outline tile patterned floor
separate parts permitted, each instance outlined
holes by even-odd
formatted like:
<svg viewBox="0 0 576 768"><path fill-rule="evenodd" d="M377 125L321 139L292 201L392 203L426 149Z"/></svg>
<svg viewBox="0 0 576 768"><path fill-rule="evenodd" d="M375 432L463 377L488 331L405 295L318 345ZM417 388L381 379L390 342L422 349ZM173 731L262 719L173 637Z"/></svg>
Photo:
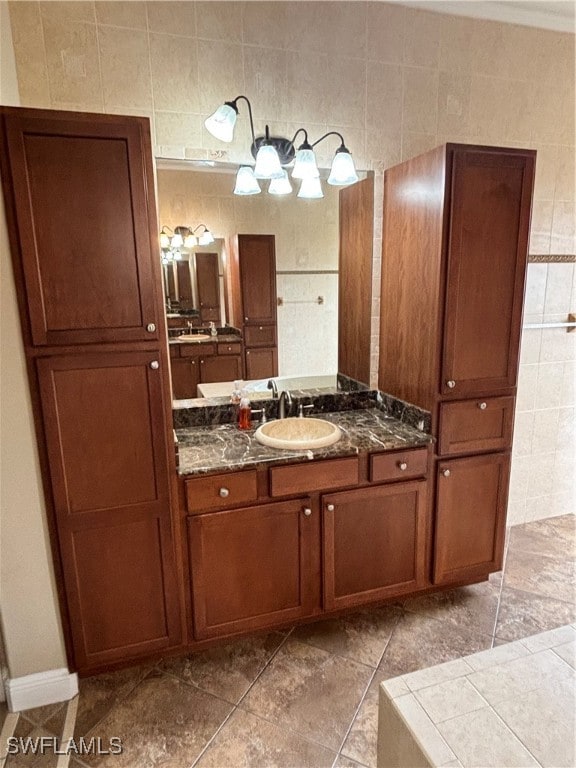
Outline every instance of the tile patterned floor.
<svg viewBox="0 0 576 768"><path fill-rule="evenodd" d="M492 575L486 583L412 599L391 606L361 611L351 616L281 632L258 635L187 657L167 659L154 666L145 665L81 681L75 736L100 737L105 744L112 735L123 738L124 754L70 760L70 768L153 768L363 768L375 767L378 689L381 681L576 621L576 517L571 515L512 527L509 532L504 572ZM16 736L61 735L68 704L25 711L18 720ZM6 768L56 768L57 756L7 757Z"/></svg>

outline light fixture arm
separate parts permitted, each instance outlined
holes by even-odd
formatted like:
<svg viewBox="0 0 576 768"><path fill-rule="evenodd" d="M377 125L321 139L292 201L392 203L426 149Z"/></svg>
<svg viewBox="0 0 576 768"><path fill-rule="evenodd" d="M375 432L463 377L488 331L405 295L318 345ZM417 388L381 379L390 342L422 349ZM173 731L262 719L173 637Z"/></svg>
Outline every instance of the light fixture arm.
<svg viewBox="0 0 576 768"><path fill-rule="evenodd" d="M300 133L304 133L304 141L302 146L307 148L307 145L309 145L308 134L307 130L304 128L299 128L294 135L294 136L291 141L292 146L295 147L295 142L297 137Z"/></svg>
<svg viewBox="0 0 576 768"><path fill-rule="evenodd" d="M348 151L345 146L344 139L340 133L336 131L330 131L322 136L311 145L314 147L328 137L332 135L335 135L339 137L341 144L341 146L338 151L342 150Z"/></svg>
<svg viewBox="0 0 576 768"><path fill-rule="evenodd" d="M252 139L254 145L255 141L255 134L254 127L252 110L250 101L247 97L243 95L238 95L233 101L224 103L235 109L238 114L239 111L237 105L238 100L243 100L246 102L248 109L250 124Z"/></svg>

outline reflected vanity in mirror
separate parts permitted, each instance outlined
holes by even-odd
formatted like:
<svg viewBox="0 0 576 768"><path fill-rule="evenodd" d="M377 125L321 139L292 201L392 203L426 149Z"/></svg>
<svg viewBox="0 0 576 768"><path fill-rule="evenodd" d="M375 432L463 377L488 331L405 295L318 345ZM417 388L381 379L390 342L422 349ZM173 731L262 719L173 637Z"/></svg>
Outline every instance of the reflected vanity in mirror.
<svg viewBox="0 0 576 768"><path fill-rule="evenodd" d="M293 195L281 196L267 193L243 196L233 195L237 166L201 161L157 160L159 224L169 232L202 222L216 238L210 245L179 248L178 258L163 264L174 399L229 396L235 379L256 381L253 388L263 390L262 380L278 376L280 388L334 387L338 370L356 379L355 372L342 370L342 346L349 351L363 346L369 351L370 326L372 238L372 206L361 212L361 200L343 205L343 196L357 197L354 187L368 189L371 203L373 186L372 174L361 173L363 180L349 187L334 187L325 183L327 172L322 172L324 198L303 200ZM362 312L369 320L361 328L354 319L358 313L346 298L358 280L362 281ZM339 337L339 323L366 337L361 344ZM210 322L217 327L217 336L195 341L195 334L209 335ZM349 252L344 264L349 274L341 278L343 250ZM298 387L299 378L306 377L306 384ZM363 370L369 370L369 353ZM367 372L361 381L368 382Z"/></svg>

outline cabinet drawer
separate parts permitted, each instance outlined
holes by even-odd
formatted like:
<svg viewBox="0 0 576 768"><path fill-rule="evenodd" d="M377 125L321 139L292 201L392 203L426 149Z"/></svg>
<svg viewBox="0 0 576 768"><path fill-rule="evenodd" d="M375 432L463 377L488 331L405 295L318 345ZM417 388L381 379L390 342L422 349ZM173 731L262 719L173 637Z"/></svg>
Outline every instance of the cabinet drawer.
<svg viewBox="0 0 576 768"><path fill-rule="evenodd" d="M169 349L170 357L172 358L176 358L180 357L180 345L178 344L169 344Z"/></svg>
<svg viewBox="0 0 576 768"><path fill-rule="evenodd" d="M216 348L214 344L210 343L194 342L180 344L180 357L198 357L212 355L216 354Z"/></svg>
<svg viewBox="0 0 576 768"><path fill-rule="evenodd" d="M211 509L221 509L257 501L257 474L255 470L241 472L207 476L186 480L185 485L187 511L192 514Z"/></svg>
<svg viewBox="0 0 576 768"><path fill-rule="evenodd" d="M504 397L469 400L442 404L440 408L439 439L439 455L443 456L473 452L504 450L511 447L514 410L514 397Z"/></svg>
<svg viewBox="0 0 576 768"><path fill-rule="evenodd" d="M383 482L425 476L427 473L428 451L425 447L421 449L374 454L370 458L370 482Z"/></svg>
<svg viewBox="0 0 576 768"><path fill-rule="evenodd" d="M312 492L316 490L345 487L358 484L359 478L358 457L322 461L306 464L301 463L294 465L271 468L270 473L270 493L272 497Z"/></svg>
<svg viewBox="0 0 576 768"><path fill-rule="evenodd" d="M219 355L240 355L242 350L241 343L219 343L217 349Z"/></svg>
<svg viewBox="0 0 576 768"><path fill-rule="evenodd" d="M276 325L250 326L246 326L245 324L244 329L245 342L246 346L268 346L276 344Z"/></svg>

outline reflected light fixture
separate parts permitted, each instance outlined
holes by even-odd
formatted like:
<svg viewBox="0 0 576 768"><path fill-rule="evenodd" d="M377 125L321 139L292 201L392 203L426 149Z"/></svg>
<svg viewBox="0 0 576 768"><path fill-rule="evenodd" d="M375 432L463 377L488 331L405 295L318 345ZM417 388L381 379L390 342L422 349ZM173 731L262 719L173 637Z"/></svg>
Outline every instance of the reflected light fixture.
<svg viewBox="0 0 576 768"><path fill-rule="evenodd" d="M198 245L204 246L213 243L215 239L211 232L205 224L199 224L194 228L187 226L176 226L173 231L169 226L162 226L159 237L160 241L161 255L162 263L165 264L175 260L177 261L182 259L181 248L189 250ZM204 230L198 235L195 233L201 228Z"/></svg>
<svg viewBox="0 0 576 768"><path fill-rule="evenodd" d="M302 179L299 191L297 196L300 198L309 199L318 199L324 197L321 184L319 177L312 177L308 178Z"/></svg>
<svg viewBox="0 0 576 768"><path fill-rule="evenodd" d="M302 185L298 197L322 197L320 176L313 148L330 136L337 136L341 142L333 158L328 183L337 186L349 185L358 181L358 177L350 151L346 146L342 135L336 131L329 131L314 142L309 142L307 130L299 127L292 139L270 135L269 126L266 124L264 137L255 135L251 103L245 95L239 95L232 101L224 102L205 122L206 129L215 137L223 141L232 142L235 124L239 113L238 103L241 99L247 103L252 140L251 153L255 160L255 166L253 170L245 164L239 168L234 193L240 195L258 194L261 190L256 179L265 179L278 180L278 184L270 184L268 191L272 194L289 194L289 191L277 192L278 188L287 190L287 174L285 169L293 163L292 178L303 180L318 179L317 183ZM296 139L302 132L305 140L296 147Z"/></svg>
<svg viewBox="0 0 576 768"><path fill-rule="evenodd" d="M292 186L289 179L287 171L283 169L282 172L282 177L278 178L273 178L270 182L268 189L269 194L278 195L286 195L292 193Z"/></svg>

